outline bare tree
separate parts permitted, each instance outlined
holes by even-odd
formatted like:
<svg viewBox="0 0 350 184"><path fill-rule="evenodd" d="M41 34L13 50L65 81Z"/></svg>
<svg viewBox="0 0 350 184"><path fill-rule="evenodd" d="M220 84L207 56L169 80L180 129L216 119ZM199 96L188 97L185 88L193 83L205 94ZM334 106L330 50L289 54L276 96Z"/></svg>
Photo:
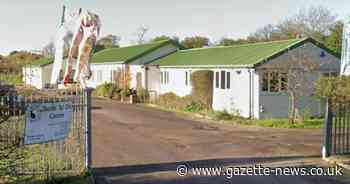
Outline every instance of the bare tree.
<svg viewBox="0 0 350 184"><path fill-rule="evenodd" d="M42 55L46 57L53 57L55 53L55 45L53 41L51 40L42 50Z"/></svg>
<svg viewBox="0 0 350 184"><path fill-rule="evenodd" d="M139 44L141 44L145 43L145 36L148 32L149 31L149 27L145 26L140 26L137 30L136 34L137 40L135 41Z"/></svg>

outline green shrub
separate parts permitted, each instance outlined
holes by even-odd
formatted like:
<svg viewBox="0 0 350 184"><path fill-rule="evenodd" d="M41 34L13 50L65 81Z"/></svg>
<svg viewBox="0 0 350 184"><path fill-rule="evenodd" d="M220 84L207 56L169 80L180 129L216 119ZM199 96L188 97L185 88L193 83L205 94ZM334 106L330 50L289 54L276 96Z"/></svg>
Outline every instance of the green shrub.
<svg viewBox="0 0 350 184"><path fill-rule="evenodd" d="M235 116L229 113L225 110L223 111L218 111L214 113L214 119L219 120L231 120L235 119Z"/></svg>
<svg viewBox="0 0 350 184"><path fill-rule="evenodd" d="M207 70L199 70L201 71L196 71L192 73L191 78L192 90L192 94L191 94L195 102L200 103L198 104L203 104L205 108L210 109L212 108L213 94L213 75L214 77L213 71Z"/></svg>
<svg viewBox="0 0 350 184"><path fill-rule="evenodd" d="M131 95L131 90L129 89L122 89L120 92L120 96L123 97L127 97Z"/></svg>
<svg viewBox="0 0 350 184"><path fill-rule="evenodd" d="M104 83L104 84L97 86L93 93L94 96L105 97L107 97L111 99L116 95L118 90L115 84L111 83Z"/></svg>
<svg viewBox="0 0 350 184"><path fill-rule="evenodd" d="M177 94L171 93L166 93L162 95L160 95L159 100L159 105L166 107L166 108L178 110L189 112L197 112L201 111L205 109L203 105L195 101L194 100L192 96L188 95L189 96L179 97L175 95Z"/></svg>
<svg viewBox="0 0 350 184"><path fill-rule="evenodd" d="M149 94L148 90L147 90L143 88L140 88L136 90L137 100L139 102L147 102L149 98Z"/></svg>
<svg viewBox="0 0 350 184"><path fill-rule="evenodd" d="M327 98L330 100L334 103L350 103L350 77L348 76L342 76L338 77L324 77L317 81L316 86L316 95L321 98Z"/></svg>
<svg viewBox="0 0 350 184"><path fill-rule="evenodd" d="M23 84L23 79L21 74L19 73L20 74L15 74L9 73L11 74L0 74L0 82L2 82L6 84L12 85L16 85Z"/></svg>

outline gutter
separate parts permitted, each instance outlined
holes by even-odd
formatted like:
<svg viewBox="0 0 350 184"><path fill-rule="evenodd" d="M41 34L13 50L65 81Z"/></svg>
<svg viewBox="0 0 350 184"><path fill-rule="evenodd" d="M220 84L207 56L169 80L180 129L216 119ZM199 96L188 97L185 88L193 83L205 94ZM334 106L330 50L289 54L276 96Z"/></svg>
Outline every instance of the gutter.
<svg viewBox="0 0 350 184"><path fill-rule="evenodd" d="M254 65L181 65L167 66L163 66L157 65L161 68L254 68Z"/></svg>

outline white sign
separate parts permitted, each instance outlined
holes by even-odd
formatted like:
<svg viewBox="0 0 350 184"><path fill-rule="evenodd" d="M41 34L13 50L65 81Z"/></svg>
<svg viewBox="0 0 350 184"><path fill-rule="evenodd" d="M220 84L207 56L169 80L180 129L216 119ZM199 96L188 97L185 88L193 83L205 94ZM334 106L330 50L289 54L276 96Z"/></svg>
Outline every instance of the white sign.
<svg viewBox="0 0 350 184"><path fill-rule="evenodd" d="M25 145L46 143L47 142L63 139L69 134L71 118L72 114L72 102L58 102L56 103L34 103L28 106L26 113L26 119L25 134L24 143Z"/></svg>
<svg viewBox="0 0 350 184"><path fill-rule="evenodd" d="M344 25L343 35L342 48L341 69L341 74L346 75L350 75L350 22L345 22Z"/></svg>

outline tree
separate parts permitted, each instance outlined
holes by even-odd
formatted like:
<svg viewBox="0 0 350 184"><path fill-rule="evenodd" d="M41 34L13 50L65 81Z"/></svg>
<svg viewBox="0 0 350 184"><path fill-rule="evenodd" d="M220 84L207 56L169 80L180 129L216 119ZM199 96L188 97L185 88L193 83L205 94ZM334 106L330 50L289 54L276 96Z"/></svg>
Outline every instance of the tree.
<svg viewBox="0 0 350 184"><path fill-rule="evenodd" d="M235 45L248 43L248 41L244 39L237 39L237 40L229 38L223 38L220 40L219 41L218 45L221 46L230 46Z"/></svg>
<svg viewBox="0 0 350 184"><path fill-rule="evenodd" d="M95 51L94 51L95 53L108 48L117 48L119 47L119 43L121 39L120 37L115 35L110 34L98 40L96 44Z"/></svg>
<svg viewBox="0 0 350 184"><path fill-rule="evenodd" d="M272 25L270 24L258 29L253 33L251 33L247 39L250 42L272 41L277 40L293 39L297 37L306 37L304 36L312 37L323 43L329 34L336 23L336 16L328 9L321 6L317 7L311 7L308 9L302 9L296 14L292 16L287 18L280 23L276 25Z"/></svg>
<svg viewBox="0 0 350 184"><path fill-rule="evenodd" d="M195 36L193 37L186 37L182 42L181 40L181 44L187 49L196 48L201 48L207 46L209 46L209 38L204 37L200 36Z"/></svg>
<svg viewBox="0 0 350 184"><path fill-rule="evenodd" d="M147 26L141 26L137 29L136 33L137 41L136 39L137 44L141 44L145 43L145 35L148 33L149 29Z"/></svg>
<svg viewBox="0 0 350 184"><path fill-rule="evenodd" d="M52 57L50 58L54 57L55 53L55 46L53 41L51 40L42 50L42 55L45 57Z"/></svg>
<svg viewBox="0 0 350 184"><path fill-rule="evenodd" d="M161 35L161 36L154 37L151 41L151 42L155 42L160 41L173 39L170 37L165 35Z"/></svg>
<svg viewBox="0 0 350 184"><path fill-rule="evenodd" d="M325 45L334 52L339 55L341 54L342 46L342 40L343 28L344 26L342 22L338 21L331 29L330 27L330 32L329 36L327 36L325 41Z"/></svg>

